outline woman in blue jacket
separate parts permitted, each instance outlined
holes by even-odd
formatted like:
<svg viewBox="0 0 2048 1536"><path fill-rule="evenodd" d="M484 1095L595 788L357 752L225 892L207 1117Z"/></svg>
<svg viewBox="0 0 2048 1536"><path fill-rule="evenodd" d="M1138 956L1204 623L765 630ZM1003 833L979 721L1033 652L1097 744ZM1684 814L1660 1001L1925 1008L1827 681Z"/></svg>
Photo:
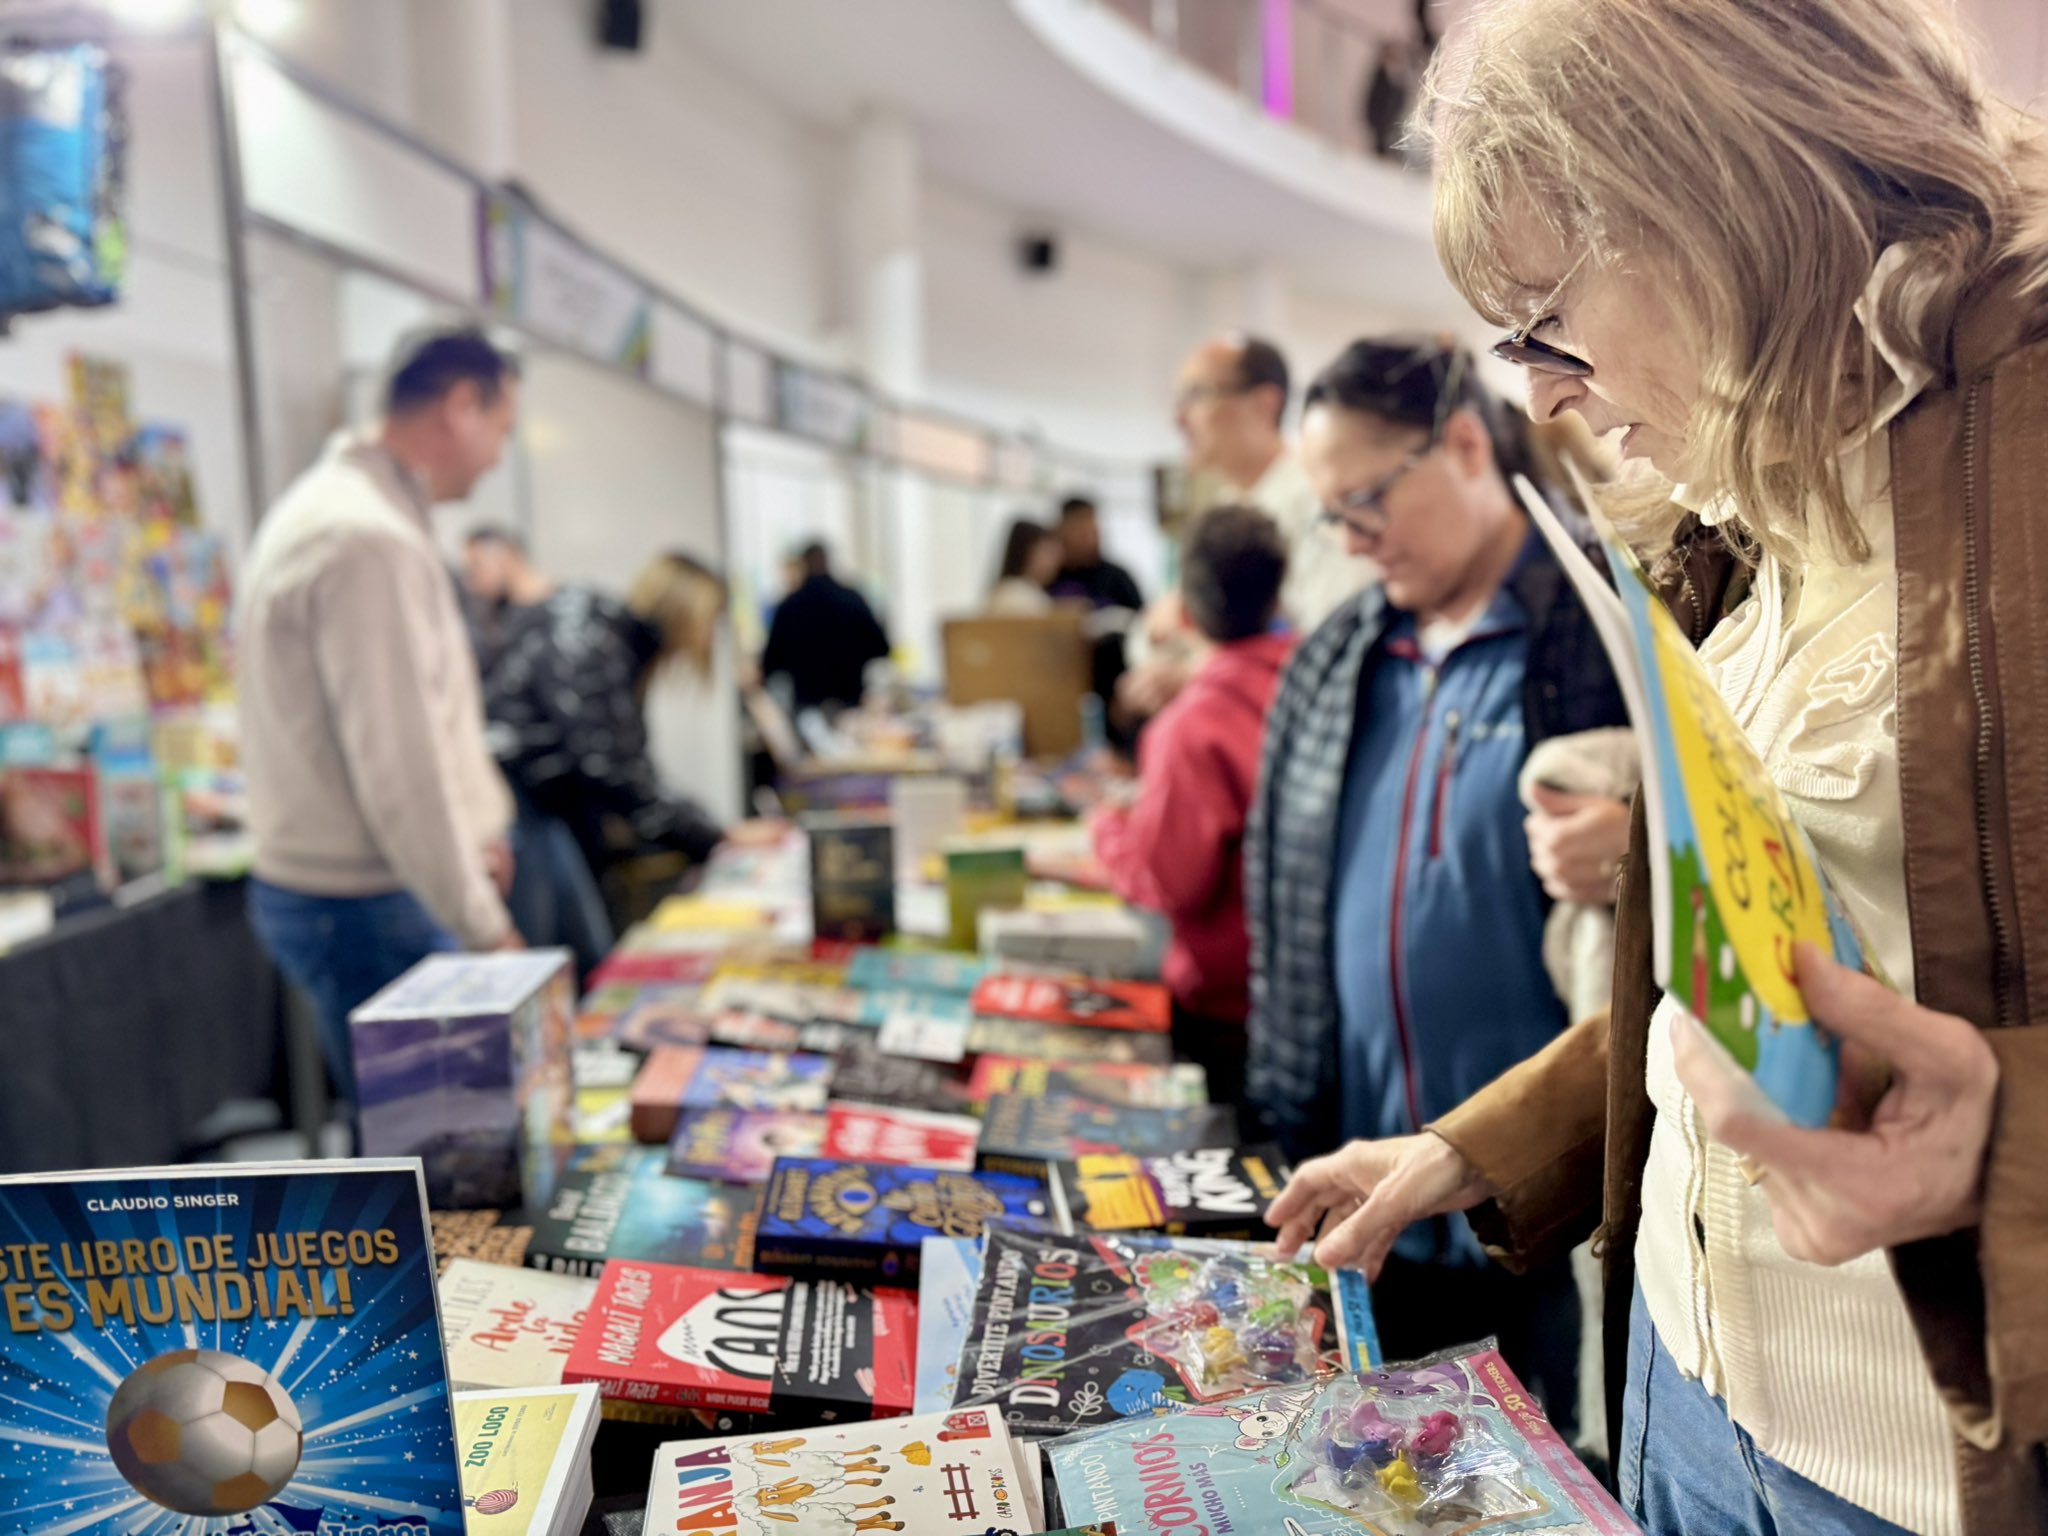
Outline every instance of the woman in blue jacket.
<svg viewBox="0 0 2048 1536"><path fill-rule="evenodd" d="M1482 387L1468 353L1432 340L1356 342L1308 390L1301 440L1304 469L1351 550L1378 562L1383 579L1333 615L1297 652L1275 703L1247 846L1247 900L1254 947L1249 1096L1270 1130L1295 1157L1323 1153L1353 1138L1412 1132L1544 1045L1570 1022L1543 962L1543 933L1551 902L1535 872L1516 780L1538 741L1627 723L1622 699L1589 618L1508 482L1531 469L1525 420ZM1568 1267L1517 1279L1489 1263L1461 1217L1420 1224L1404 1235L1374 1291L1387 1356L1406 1358L1493 1333L1558 1419L1573 1419L1579 1310Z"/></svg>

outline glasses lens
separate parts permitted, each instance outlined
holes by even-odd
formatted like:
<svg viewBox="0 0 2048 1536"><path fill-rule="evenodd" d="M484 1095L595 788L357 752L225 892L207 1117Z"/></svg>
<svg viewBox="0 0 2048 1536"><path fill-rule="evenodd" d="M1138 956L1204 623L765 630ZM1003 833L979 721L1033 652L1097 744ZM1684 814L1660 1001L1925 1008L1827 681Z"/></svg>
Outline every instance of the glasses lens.
<svg viewBox="0 0 2048 1536"><path fill-rule="evenodd" d="M1583 360L1546 343L1527 337L1510 336L1496 343L1491 350L1493 356L1521 367L1572 377L1585 377L1592 375L1593 367Z"/></svg>

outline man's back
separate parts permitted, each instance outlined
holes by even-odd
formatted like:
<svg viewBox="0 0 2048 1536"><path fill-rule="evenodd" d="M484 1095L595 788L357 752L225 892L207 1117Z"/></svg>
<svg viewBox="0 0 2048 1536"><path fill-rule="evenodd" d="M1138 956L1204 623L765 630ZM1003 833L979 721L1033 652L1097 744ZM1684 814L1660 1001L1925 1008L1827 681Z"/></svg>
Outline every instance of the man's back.
<svg viewBox="0 0 2048 1536"><path fill-rule="evenodd" d="M508 922L482 868L482 850L509 821L509 800L484 748L476 668L449 579L426 530L423 500L387 453L364 443L340 441L284 495L260 528L244 572L238 624L243 742L260 879L312 895L356 897L410 889L444 926L471 944L503 939Z"/></svg>
<svg viewBox="0 0 2048 1536"><path fill-rule="evenodd" d="M813 574L786 597L776 612L762 664L764 676L786 675L790 680L797 708L809 708L828 704L857 705L863 696L866 664L889 655L888 639L862 594L826 574Z"/></svg>

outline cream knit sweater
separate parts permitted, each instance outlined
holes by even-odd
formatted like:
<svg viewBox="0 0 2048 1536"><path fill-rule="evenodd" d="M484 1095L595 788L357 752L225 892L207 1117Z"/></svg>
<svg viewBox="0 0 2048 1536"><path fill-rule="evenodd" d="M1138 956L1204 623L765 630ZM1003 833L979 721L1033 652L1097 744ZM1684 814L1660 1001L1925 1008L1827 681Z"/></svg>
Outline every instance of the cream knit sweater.
<svg viewBox="0 0 2048 1536"><path fill-rule="evenodd" d="M1645 1179L1637 1261L1650 1316L1678 1367L1720 1398L1764 1454L1850 1502L1912 1531L1940 1536L1960 1530L1958 1497L1949 1425L1883 1253L1834 1269L1794 1261L1776 1242L1767 1199L1742 1179L1731 1152L1705 1139L1698 1115L1674 1074L1669 1028L1678 1005L1667 999L1651 1029L1646 1083L1658 1113ZM1844 454L1845 481L1871 546L1869 559L1850 565L1818 557L1801 574L1766 560L1750 598L1715 630L1700 654L1813 842L1825 868L1889 976L1910 996L1914 974L1904 878L1896 719L1897 585L1883 426L1921 391L1926 375L1888 355L1895 374L1876 430ZM1862 313L1891 265L1881 260Z"/></svg>

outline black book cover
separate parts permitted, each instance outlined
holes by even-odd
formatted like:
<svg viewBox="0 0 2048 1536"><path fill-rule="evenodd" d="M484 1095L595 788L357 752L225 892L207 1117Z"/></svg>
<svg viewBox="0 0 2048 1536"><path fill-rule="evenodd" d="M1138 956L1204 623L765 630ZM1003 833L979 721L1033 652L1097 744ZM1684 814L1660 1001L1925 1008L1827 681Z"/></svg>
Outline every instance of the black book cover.
<svg viewBox="0 0 2048 1536"><path fill-rule="evenodd" d="M1219 1147L1159 1154L1115 1153L1092 1154L1049 1164L1048 1177L1058 1223L1069 1232L1157 1231L1170 1235L1266 1240L1273 1235L1262 1214L1284 1188L1288 1168L1277 1146L1262 1145L1244 1148Z"/></svg>
<svg viewBox="0 0 2048 1536"><path fill-rule="evenodd" d="M760 1191L746 1187L665 1175L658 1155L652 1162L563 1173L546 1208L533 1213L533 1236L526 1253L527 1266L552 1272L586 1276L599 1275L608 1259L624 1259L738 1271L751 1267Z"/></svg>
<svg viewBox="0 0 2048 1536"><path fill-rule="evenodd" d="M861 1104L955 1114L970 1113L973 1102L966 1074L961 1068L884 1053L870 1044L858 1043L841 1051L833 1078L832 1097Z"/></svg>

